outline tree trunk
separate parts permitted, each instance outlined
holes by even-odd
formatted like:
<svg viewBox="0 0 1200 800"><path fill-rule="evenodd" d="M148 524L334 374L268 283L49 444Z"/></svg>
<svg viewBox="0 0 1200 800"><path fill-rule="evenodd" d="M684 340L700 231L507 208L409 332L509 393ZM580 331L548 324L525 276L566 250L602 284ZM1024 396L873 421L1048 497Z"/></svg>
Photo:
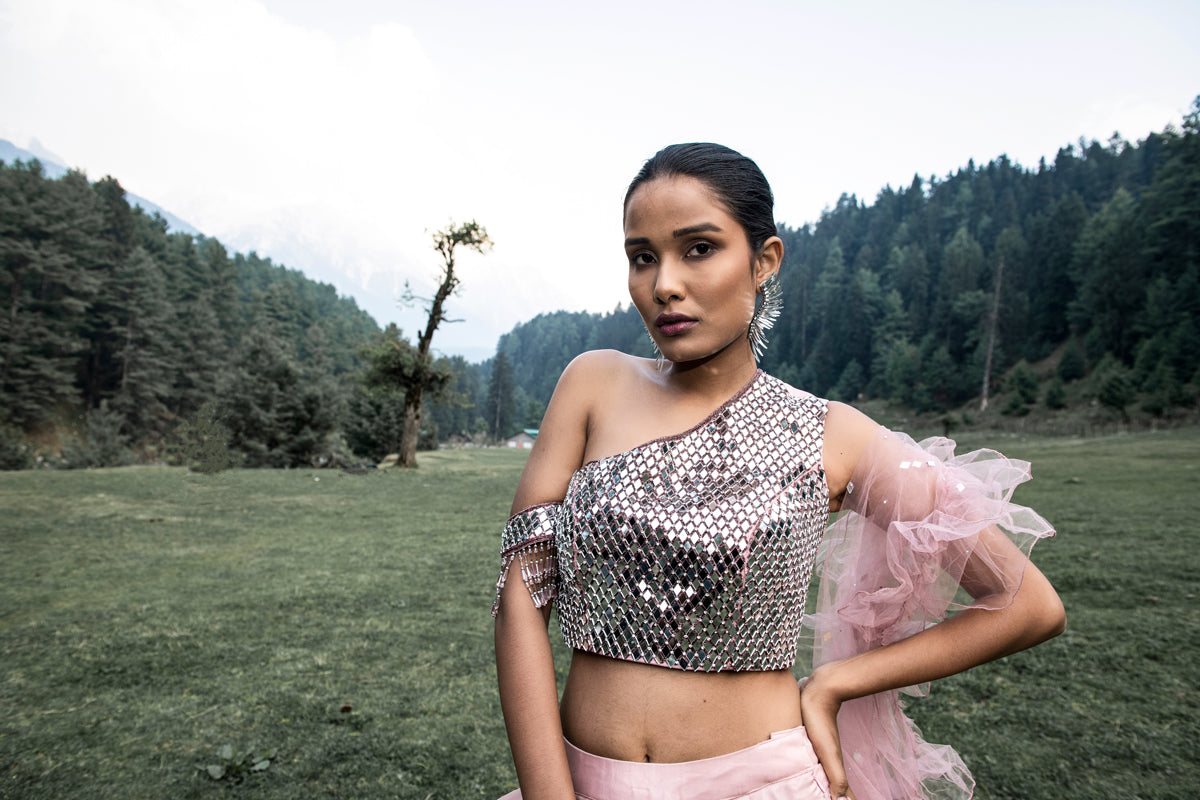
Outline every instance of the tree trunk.
<svg viewBox="0 0 1200 800"><path fill-rule="evenodd" d="M801 364L795 365L797 369L801 368L808 358L809 354L807 343L807 308L808 280L806 274L801 274L801 304L799 320L800 334L800 340Z"/></svg>
<svg viewBox="0 0 1200 800"><path fill-rule="evenodd" d="M124 351L121 355L121 375L120 390L124 392L127 388L129 370L129 363L131 358L132 348L132 342L134 338L134 324L133 315L131 314L127 321L127 326L125 346Z"/></svg>
<svg viewBox="0 0 1200 800"><path fill-rule="evenodd" d="M20 301L22 285L24 277L23 270L19 267L12 272L12 293L10 303L7 336L7 344L3 361L0 364L0 391L6 389L8 378L17 350L17 324L19 317Z"/></svg>
<svg viewBox="0 0 1200 800"><path fill-rule="evenodd" d="M988 322L988 337L983 377L982 389L981 412L986 410L988 405L990 381L999 310L1001 283L1004 264L1004 258L999 258L997 264L994 286L994 299Z"/></svg>
<svg viewBox="0 0 1200 800"><path fill-rule="evenodd" d="M429 355L432 337L436 329L444 318L443 305L456 284L452 251L446 258L446 265L442 281L431 305L425 331L419 335L417 353L418 367L412 381L405 392L405 414L399 466L403 468L417 468L416 450L419 438L422 398L433 369L432 360Z"/></svg>
<svg viewBox="0 0 1200 800"><path fill-rule="evenodd" d="M421 412L421 398L423 391L423 384L418 380L405 391L405 409L399 466L403 468L417 468L416 452L419 435Z"/></svg>

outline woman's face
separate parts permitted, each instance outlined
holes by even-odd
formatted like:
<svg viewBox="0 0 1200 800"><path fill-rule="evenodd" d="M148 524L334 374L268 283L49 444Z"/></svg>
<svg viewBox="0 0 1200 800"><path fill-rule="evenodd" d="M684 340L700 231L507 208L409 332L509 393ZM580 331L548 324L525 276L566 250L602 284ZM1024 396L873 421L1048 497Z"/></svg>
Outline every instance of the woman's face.
<svg viewBox="0 0 1200 800"><path fill-rule="evenodd" d="M701 181L684 175L655 179L638 187L630 198L624 217L625 247L629 265L628 284L631 297L662 354L673 362L691 362L709 358L741 342L750 354L746 333L753 313L757 286L779 266L775 253L781 256L782 246L774 236L758 257L752 252L744 229Z"/></svg>

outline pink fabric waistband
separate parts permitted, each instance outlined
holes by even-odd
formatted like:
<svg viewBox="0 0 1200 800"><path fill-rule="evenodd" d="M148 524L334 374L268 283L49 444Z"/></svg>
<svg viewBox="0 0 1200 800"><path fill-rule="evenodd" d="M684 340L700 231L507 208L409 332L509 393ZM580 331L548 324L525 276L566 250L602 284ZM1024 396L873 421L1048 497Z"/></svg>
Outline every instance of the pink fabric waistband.
<svg viewBox="0 0 1200 800"><path fill-rule="evenodd" d="M827 780L802 726L770 734L770 739L732 753L701 760L677 763L650 763L615 760L590 754L566 742L567 754L577 796L583 800L730 800L737 797L758 800L825 800L829 797Z"/></svg>

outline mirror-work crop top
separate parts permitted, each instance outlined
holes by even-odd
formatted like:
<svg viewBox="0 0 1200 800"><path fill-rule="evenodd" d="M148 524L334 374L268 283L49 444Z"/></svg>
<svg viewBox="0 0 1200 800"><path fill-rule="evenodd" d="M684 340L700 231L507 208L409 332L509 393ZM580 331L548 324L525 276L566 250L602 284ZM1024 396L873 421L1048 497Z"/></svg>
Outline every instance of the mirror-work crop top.
<svg viewBox="0 0 1200 800"><path fill-rule="evenodd" d="M690 671L790 669L795 660L810 573L829 518L828 490L821 460L826 403L760 371L742 390L695 428L584 465L572 477L563 502L534 506L511 517L502 535L502 568L493 615L499 611L499 591L515 564L538 607L555 601L565 643L572 648L610 657Z"/></svg>

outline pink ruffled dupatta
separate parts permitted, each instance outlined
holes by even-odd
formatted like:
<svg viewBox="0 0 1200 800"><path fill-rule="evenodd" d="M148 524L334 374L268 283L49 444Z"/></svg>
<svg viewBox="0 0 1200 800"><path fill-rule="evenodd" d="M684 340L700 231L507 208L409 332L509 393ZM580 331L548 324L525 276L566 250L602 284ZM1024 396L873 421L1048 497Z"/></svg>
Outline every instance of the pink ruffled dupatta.
<svg viewBox="0 0 1200 800"><path fill-rule="evenodd" d="M1019 587L1033 542L1055 534L1050 525L1033 510L1010 502L1015 487L1030 478L1029 465L986 449L956 456L953 441L938 437L915 443L909 436L881 428L858 462L839 519L831 526L816 568L820 581L816 611L806 619L814 640L813 667L904 639L943 619L949 611L970 608L999 609L1009 605ZM953 748L926 742L913 722L903 713L899 692L889 691L844 703L837 720L850 785L860 800L959 800L972 796L975 781ZM917 696L927 693L927 685L902 690Z"/></svg>

